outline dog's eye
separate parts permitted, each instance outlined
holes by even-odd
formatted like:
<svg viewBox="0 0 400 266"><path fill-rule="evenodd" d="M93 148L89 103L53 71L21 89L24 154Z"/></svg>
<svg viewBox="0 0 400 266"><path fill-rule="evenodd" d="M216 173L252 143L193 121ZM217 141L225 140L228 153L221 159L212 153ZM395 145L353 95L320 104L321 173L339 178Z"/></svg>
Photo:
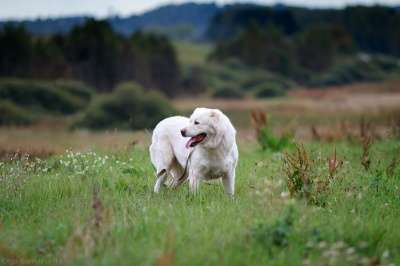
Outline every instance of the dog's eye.
<svg viewBox="0 0 400 266"><path fill-rule="evenodd" d="M200 122L198 121L194 121L195 126L196 125L200 124Z"/></svg>

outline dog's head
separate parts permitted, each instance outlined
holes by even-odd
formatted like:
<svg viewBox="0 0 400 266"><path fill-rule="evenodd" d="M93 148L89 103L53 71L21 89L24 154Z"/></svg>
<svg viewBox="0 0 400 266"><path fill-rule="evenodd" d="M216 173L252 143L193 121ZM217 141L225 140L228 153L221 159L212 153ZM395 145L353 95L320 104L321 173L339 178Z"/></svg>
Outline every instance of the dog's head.
<svg viewBox="0 0 400 266"><path fill-rule="evenodd" d="M216 109L200 108L196 108L191 116L189 121L189 125L180 130L183 137L190 137L189 141L185 144L187 148L196 146L200 145L206 148L216 148L217 146L222 144L231 146L235 140L235 136L236 132L229 120L220 110ZM224 139L226 143L222 143Z"/></svg>

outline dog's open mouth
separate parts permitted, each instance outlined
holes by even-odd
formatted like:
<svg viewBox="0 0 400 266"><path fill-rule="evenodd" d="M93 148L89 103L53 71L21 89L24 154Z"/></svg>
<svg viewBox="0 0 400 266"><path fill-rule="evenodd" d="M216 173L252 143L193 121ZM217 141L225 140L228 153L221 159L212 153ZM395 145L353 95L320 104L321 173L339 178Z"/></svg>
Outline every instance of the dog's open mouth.
<svg viewBox="0 0 400 266"><path fill-rule="evenodd" d="M189 140L186 144L186 148L194 147L195 146L202 142L206 137L208 135L205 133L201 133L197 135L190 138Z"/></svg>

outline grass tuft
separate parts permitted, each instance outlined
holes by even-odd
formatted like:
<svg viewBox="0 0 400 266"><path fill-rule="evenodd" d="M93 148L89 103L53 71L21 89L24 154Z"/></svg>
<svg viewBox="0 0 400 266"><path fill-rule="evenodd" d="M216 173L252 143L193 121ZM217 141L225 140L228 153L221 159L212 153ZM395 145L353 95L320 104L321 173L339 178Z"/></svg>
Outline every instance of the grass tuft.
<svg viewBox="0 0 400 266"><path fill-rule="evenodd" d="M292 147L293 142L293 138L292 134L288 133L284 133L282 136L278 136L273 133L271 128L268 125L268 121L267 116L264 112L260 111L251 111L251 118L253 126L256 132L257 140L263 150L280 151L286 148Z"/></svg>
<svg viewBox="0 0 400 266"><path fill-rule="evenodd" d="M291 196L297 196L304 197L309 199L311 195L311 187L313 182L311 174L311 169L313 162L310 158L303 145L296 145L296 149L295 153L291 154L287 152L285 154L283 164L285 175L286 173L288 188Z"/></svg>
<svg viewBox="0 0 400 266"><path fill-rule="evenodd" d="M372 138L368 136L364 135L364 136L362 139L362 152L361 163L365 170L367 171L370 169L371 163L370 154L370 150L372 142Z"/></svg>

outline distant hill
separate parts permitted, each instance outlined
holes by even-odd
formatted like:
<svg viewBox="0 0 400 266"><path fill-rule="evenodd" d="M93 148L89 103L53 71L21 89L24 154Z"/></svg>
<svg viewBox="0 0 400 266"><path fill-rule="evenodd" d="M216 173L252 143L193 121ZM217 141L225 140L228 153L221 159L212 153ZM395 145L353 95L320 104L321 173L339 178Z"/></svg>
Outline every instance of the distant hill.
<svg viewBox="0 0 400 266"><path fill-rule="evenodd" d="M55 18L41 19L31 20L15 21L17 20L9 21L0 21L0 27L7 23L22 25L30 32L34 34L41 35L48 35L56 33L61 33L61 34L65 33L69 31L74 27L78 25L83 24L86 20L90 18L89 16L73 16L69 17Z"/></svg>
<svg viewBox="0 0 400 266"><path fill-rule="evenodd" d="M139 15L124 17L114 16L106 19L112 26L115 31L121 34L128 35L138 30L162 33L174 39L200 40L205 39L217 40L234 37L251 23L255 23L265 26L271 24L275 25L287 34L295 33L312 24L327 23L343 23L343 21L363 26L362 21L357 21L357 17L346 16L349 10L355 9L355 6L342 9L315 9L294 7L278 4L269 6L254 4L233 4L220 7L213 3L186 3L182 4L172 4L159 7ZM0 21L0 28L6 23L23 24L29 32L38 35L48 35L56 33L66 33L74 27L83 23L91 17L87 16L73 16L67 17L16 21ZM393 12L400 12L400 6L378 8L374 9L358 6L357 9L389 11L389 16L379 14L384 20L393 17ZM383 26L376 24L383 29L390 28L390 21L389 25Z"/></svg>
<svg viewBox="0 0 400 266"><path fill-rule="evenodd" d="M169 5L161 7L137 16L133 16L126 18L118 18L120 17L110 18L109 20L115 30L124 34L129 34L139 29L165 32L173 37L185 37L197 39L202 38L207 29L211 19L219 9L214 3L210 4L206 4L186 3L188 4L174 5Z"/></svg>
<svg viewBox="0 0 400 266"><path fill-rule="evenodd" d="M115 30L122 34L127 35L139 30L161 32L174 38L183 39L202 39L208 27L210 20L219 9L217 5L213 3L208 4L186 3L185 4L169 5L163 6L144 13L140 15L134 15L127 17L111 17L107 19ZM0 22L0 27L6 23L12 23L24 25L30 33L40 35L45 35L57 33L63 33L67 32L77 25L79 25L91 17L85 16L73 16L70 17L43 19L19 21L4 21Z"/></svg>

